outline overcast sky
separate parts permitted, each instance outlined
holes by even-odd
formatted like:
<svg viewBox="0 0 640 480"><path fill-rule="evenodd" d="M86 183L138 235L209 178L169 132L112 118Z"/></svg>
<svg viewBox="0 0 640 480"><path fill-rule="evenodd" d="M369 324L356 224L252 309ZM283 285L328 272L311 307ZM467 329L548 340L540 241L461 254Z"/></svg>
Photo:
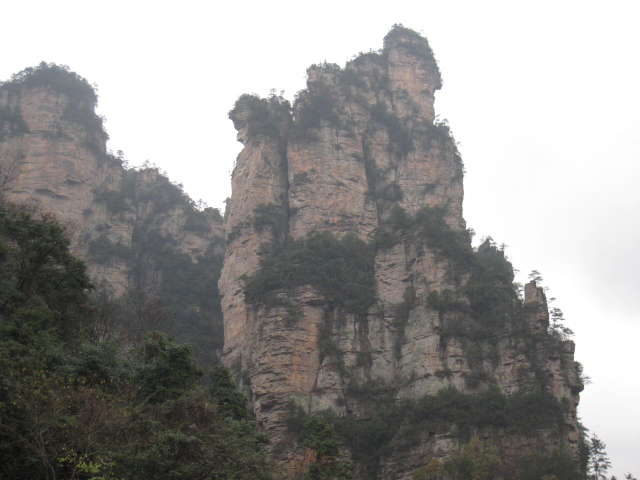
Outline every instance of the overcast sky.
<svg viewBox="0 0 640 480"><path fill-rule="evenodd" d="M381 49L383 36L395 22L422 32L429 40L443 73L444 87L436 96L436 112L449 120L466 165L464 209L468 226L505 244L523 283L531 269L539 270L576 336L576 355L594 381L583 393L579 411L585 425L605 442L618 479L628 470L640 476L640 362L637 348L640 337L640 186L640 3L636 0L582 1L391 1L387 4L350 0L315 2L246 0L216 7L213 2L92 1L40 0L5 2L2 7L0 79L43 60L66 65L99 87L99 113L106 115L111 150L122 150L134 166L150 159L195 198L219 208L230 194L230 172L240 147L227 113L241 93L268 94L270 89L283 90L288 99L305 86L304 72L310 64L325 61L343 64L357 52Z"/></svg>

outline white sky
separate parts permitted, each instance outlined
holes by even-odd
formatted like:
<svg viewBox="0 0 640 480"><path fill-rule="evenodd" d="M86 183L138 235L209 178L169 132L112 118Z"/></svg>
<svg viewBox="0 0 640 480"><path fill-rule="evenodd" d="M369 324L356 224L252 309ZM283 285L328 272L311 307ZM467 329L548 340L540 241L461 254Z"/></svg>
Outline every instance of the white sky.
<svg viewBox="0 0 640 480"><path fill-rule="evenodd" d="M580 413L584 423L605 442L618 479L628 470L640 476L640 357L635 351L640 335L640 222L638 212L640 205L640 1L497 1L393 0L386 4L357 0L315 2L246 0L216 7L213 2L185 0L180 2L35 0L30 2L6 1L2 8L0 79L43 60L66 65L100 87L99 113L106 115L111 150L122 150L134 166L148 159L163 169L192 196L218 208L230 193L230 172L240 147L227 113L241 93L267 94L273 87L290 99L303 86L306 67L324 60L342 65L359 51L378 50L387 31L396 22L422 32L428 38L443 71L444 87L437 95L436 111L450 122L468 170L465 180L465 218L479 236L488 235L506 245L523 283L529 270L539 270L576 336L577 356L594 382L583 392Z"/></svg>

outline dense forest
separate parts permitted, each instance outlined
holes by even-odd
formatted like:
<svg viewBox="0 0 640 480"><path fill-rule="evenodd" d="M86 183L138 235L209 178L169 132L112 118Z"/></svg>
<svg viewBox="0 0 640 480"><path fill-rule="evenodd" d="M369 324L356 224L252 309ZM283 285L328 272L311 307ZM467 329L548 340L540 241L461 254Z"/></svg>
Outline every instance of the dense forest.
<svg viewBox="0 0 640 480"><path fill-rule="evenodd" d="M101 310L82 262L71 255L66 231L52 216L33 209L2 203L0 207L0 478L13 479L223 479L272 478L273 467L266 453L266 438L258 432L246 406L246 400L237 390L225 368L217 365L205 373L192 357L190 345L180 344L161 332L150 332L140 339L106 329L108 312Z"/></svg>

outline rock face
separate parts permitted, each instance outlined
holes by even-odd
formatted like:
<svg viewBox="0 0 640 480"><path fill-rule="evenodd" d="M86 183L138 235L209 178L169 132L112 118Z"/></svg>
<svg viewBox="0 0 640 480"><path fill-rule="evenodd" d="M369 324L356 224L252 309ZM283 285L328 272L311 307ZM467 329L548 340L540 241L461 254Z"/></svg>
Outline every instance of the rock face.
<svg viewBox="0 0 640 480"><path fill-rule="evenodd" d="M285 426L295 404L307 414L329 411L356 465L357 478L410 479L414 471L435 459L447 461L472 437L484 438L508 463L529 454L565 450L576 457L579 437L576 409L582 387L573 358L573 343L551 326L543 290L533 283L526 286L524 299L519 297L510 262L490 240L474 251L462 215L463 165L446 123L435 121L433 93L441 87L440 71L426 40L408 29L394 26L379 53L360 54L343 68L329 63L308 68L307 88L299 93L293 108L281 97L242 96L230 114L244 148L237 159L232 178L233 193L226 212L227 250L220 282L225 336L223 361L237 374L252 402L258 421L281 450L298 442ZM464 427L443 410L427 406L446 395L464 402L497 400L501 419L489 422L477 416ZM535 417L526 425L510 416L518 408Z"/></svg>
<svg viewBox="0 0 640 480"><path fill-rule="evenodd" d="M199 271L208 266L208 286L200 299L193 299L193 293L178 292L164 302L172 315L184 321L213 323L211 315L217 315L219 331L221 327L219 304L208 309L209 318L201 319L202 304L217 298L217 280L224 248L222 219L218 211L210 208L200 212L179 186L173 184L156 168L128 169L121 155L115 156L106 152L107 137L100 118L94 112L98 96L86 80L63 67L44 64L25 70L0 86L0 192L7 201L33 204L54 214L71 230L74 252L86 261L95 284L118 298L129 293L167 299L167 291L172 284L192 280L191 276L202 276ZM177 282L167 274L184 276ZM184 301L173 301L182 295ZM221 348L221 338L215 348Z"/></svg>

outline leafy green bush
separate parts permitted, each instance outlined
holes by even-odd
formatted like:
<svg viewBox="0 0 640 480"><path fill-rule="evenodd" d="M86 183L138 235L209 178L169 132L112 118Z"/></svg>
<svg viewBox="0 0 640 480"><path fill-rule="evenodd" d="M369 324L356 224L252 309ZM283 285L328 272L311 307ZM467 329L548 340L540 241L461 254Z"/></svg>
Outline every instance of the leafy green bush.
<svg viewBox="0 0 640 480"><path fill-rule="evenodd" d="M197 365L191 354L191 347L185 344L177 344L165 335L158 332L152 332L138 351L139 365L134 380L138 387L138 395L145 403L156 404L179 398L183 393L194 389L203 372Z"/></svg>
<svg viewBox="0 0 640 480"><path fill-rule="evenodd" d="M409 433L413 430L422 431L426 429L437 431L455 426L460 438L468 440L474 432L480 429L495 428L502 429L514 433L528 433L541 429L551 429L559 433L564 425L563 408L552 394L544 392L519 393L506 397L495 387L491 387L485 392L477 394L465 394L452 387L441 390L436 395L426 395L414 404L407 404L404 409L408 420L403 426L403 432Z"/></svg>
<svg viewBox="0 0 640 480"><path fill-rule="evenodd" d="M385 126L387 130L389 138L389 149L399 157L405 156L414 149L413 141L413 137L411 129L405 126L400 118L394 112L389 112L386 103L378 102L370 108L370 113L373 120Z"/></svg>
<svg viewBox="0 0 640 480"><path fill-rule="evenodd" d="M291 115L291 104L280 95L273 93L267 98L261 98L255 95L245 94L241 95L232 109L229 113L229 118L233 120L238 129L241 116L246 115L245 119L247 126L249 135L254 136L259 135L263 135L274 138L280 137L287 132L292 120Z"/></svg>
<svg viewBox="0 0 640 480"><path fill-rule="evenodd" d="M308 129L312 129L321 128L323 119L329 125L339 127L340 121L337 111L337 103L336 96L329 85L320 82L316 82L308 88L297 93L294 105L295 118L293 136L298 139L314 138Z"/></svg>
<svg viewBox="0 0 640 480"><path fill-rule="evenodd" d="M302 443L313 452L312 461L308 464L302 480L348 480L352 478L353 462L347 459L342 458L340 451L342 445L337 435L335 427L326 414L316 415L309 415L299 406L293 402L288 403L289 416L285 419L285 424L289 433L293 438Z"/></svg>
<svg viewBox="0 0 640 480"><path fill-rule="evenodd" d="M132 260L135 256L134 251L132 248L119 242L115 243L108 239L106 235L102 234L89 242L88 249L91 260L99 264L107 264L115 258L122 260Z"/></svg>
<svg viewBox="0 0 640 480"><path fill-rule="evenodd" d="M466 272L474 263L473 252L471 248L471 240L468 230L460 231L451 229L446 223L444 219L445 210L441 208L434 208L424 207L415 214L415 223L418 234L424 237L427 243L443 256L449 260L456 273Z"/></svg>
<svg viewBox="0 0 640 480"><path fill-rule="evenodd" d="M106 190L102 192L96 193L93 200L99 203L104 203L108 211L115 214L124 212L130 209L131 205L127 200L127 195L121 191L117 190Z"/></svg>
<svg viewBox="0 0 640 480"><path fill-rule="evenodd" d="M352 478L353 462L347 459L340 458L340 451L341 443L338 439L335 431L335 427L325 419L318 416L308 416L303 426L303 444L314 452L314 460L310 462L304 475L304 480L348 480Z"/></svg>
<svg viewBox="0 0 640 480"><path fill-rule="evenodd" d="M372 246L377 250L382 250L390 248L394 246L398 241L398 239L396 235L390 231L383 228L378 227L374 232L374 234L372 242Z"/></svg>
<svg viewBox="0 0 640 480"><path fill-rule="evenodd" d="M276 252L280 251L286 232L288 226L286 213L283 207L271 203L258 205L253 212L253 227L258 233L268 229L273 236L272 244L264 247L272 252Z"/></svg>
<svg viewBox="0 0 640 480"><path fill-rule="evenodd" d="M273 306L278 292L289 291L307 285L317 288L320 293L325 296L330 306L343 308L347 311L358 314L366 314L369 308L376 300L374 271L374 253L372 248L352 234L345 235L342 239L338 239L328 232L311 232L304 240L286 242L281 253L261 259L260 270L245 280L244 292L247 302L253 305Z"/></svg>
<svg viewBox="0 0 640 480"><path fill-rule="evenodd" d="M359 73L356 69L346 67L342 72L341 79L343 84L355 87L357 89L366 89L366 82Z"/></svg>
<svg viewBox="0 0 640 480"><path fill-rule="evenodd" d="M24 317L24 321L42 322L47 325L68 333L73 332L75 323L84 315L80 300L92 286L85 271L84 263L69 253L70 242L66 234L65 228L58 223L53 215L42 213L30 208L7 205L0 205L0 319L6 315Z"/></svg>
<svg viewBox="0 0 640 480"><path fill-rule="evenodd" d="M470 232L468 230L462 231L453 230L447 224L444 218L445 210L441 208L422 207L413 217L401 206L394 206L391 210L389 217L380 229L380 233L376 232L377 243L382 244L384 248L388 248L398 241L401 236L410 235L415 235L420 237L442 257L448 260L452 275L456 277L469 271L476 264L471 244ZM394 243L393 239L394 235L396 239Z"/></svg>
<svg viewBox="0 0 640 480"><path fill-rule="evenodd" d="M410 443L426 432L450 432L461 445L484 432L497 430L507 434L519 434L536 435L539 430L549 430L553 433L560 435L564 427L564 408L550 393L533 391L518 393L506 398L497 387L490 387L484 392L476 394L465 394L452 387L443 389L432 395L425 395L419 399L396 401L394 388L379 381L373 380L360 384L352 380L345 390L346 396L373 406L371 416L364 419L352 415L338 416L331 411L321 412L318 416L333 425L339 437L352 453L353 460L358 464L359 470L372 478L376 478L380 458L389 448L391 440ZM304 425L310 417L293 404L286 424L289 431L299 439L304 438Z"/></svg>

